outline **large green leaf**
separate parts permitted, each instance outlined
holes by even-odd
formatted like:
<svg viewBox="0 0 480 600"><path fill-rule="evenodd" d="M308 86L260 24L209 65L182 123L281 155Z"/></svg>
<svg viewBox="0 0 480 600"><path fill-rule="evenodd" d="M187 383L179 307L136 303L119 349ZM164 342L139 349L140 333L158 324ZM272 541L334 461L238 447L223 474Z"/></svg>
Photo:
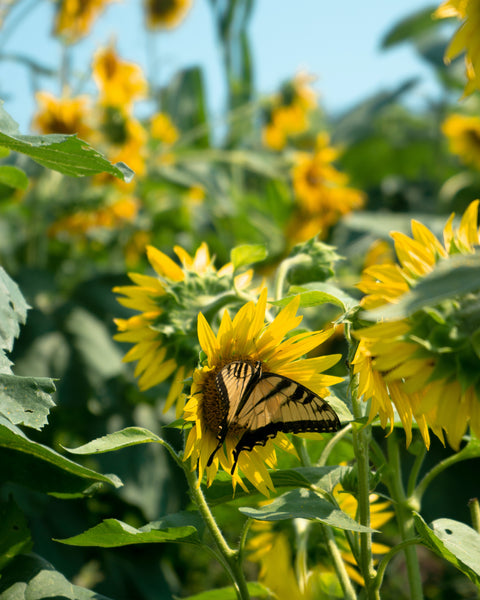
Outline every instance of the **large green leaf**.
<svg viewBox="0 0 480 600"><path fill-rule="evenodd" d="M160 437L144 428L138 427L129 427L122 430L115 432L106 435L91 441L77 448L66 448L70 453L79 454L95 454L113 451L134 445L154 442L161 443L165 443Z"/></svg>
<svg viewBox="0 0 480 600"><path fill-rule="evenodd" d="M136 544L173 542L181 542L197 544L201 544L198 531L203 525L197 514L184 512L180 514L169 515L156 522L152 522L138 529L116 519L108 519L88 530L78 535L57 541L68 545L79 546L114 547L118 547Z"/></svg>
<svg viewBox="0 0 480 600"><path fill-rule="evenodd" d="M20 134L16 123L0 104L0 146L27 155L41 165L70 176L89 176L104 172L129 182L133 176L133 171L122 163L112 164L103 156L84 141L73 135L50 134L34 136Z"/></svg>
<svg viewBox="0 0 480 600"><path fill-rule="evenodd" d="M434 552L454 565L477 585L480 585L480 536L478 532L463 523L450 519L436 519L429 528L420 515L414 515L416 528L424 544Z"/></svg>
<svg viewBox="0 0 480 600"><path fill-rule="evenodd" d="M284 520L294 518L302 518L316 520L330 526L346 530L361 532L372 532L373 530L358 523L347 514L339 509L332 503L321 497L312 490L302 488L289 491L275 499L269 504L260 508L255 508L243 507L239 508L240 512L251 518L258 520L273 521Z"/></svg>
<svg viewBox="0 0 480 600"><path fill-rule="evenodd" d="M235 270L240 267L249 265L264 260L267 256L268 252L263 244L246 244L244 245L237 246L231 250L230 257Z"/></svg>
<svg viewBox="0 0 480 600"><path fill-rule="evenodd" d="M2 267L0 267L0 348L8 350L12 349L14 339L19 336L20 324L25 324L28 306L16 283L11 279Z"/></svg>
<svg viewBox="0 0 480 600"><path fill-rule="evenodd" d="M327 492L331 492L335 486L352 468L344 466L325 466L323 467L302 467L287 469L280 469L271 472L272 482L276 488L285 487L301 487L310 488L313 486ZM256 490L248 481L244 481L247 491L237 488L233 494L231 477L227 473L219 472L211 486L204 491L210 504L220 504L255 494Z"/></svg>
<svg viewBox="0 0 480 600"><path fill-rule="evenodd" d="M433 5L422 9L395 24L391 30L386 34L381 43L381 47L386 49L404 41L411 40L430 32L434 28L438 28L439 21L433 19L432 15L437 6Z"/></svg>
<svg viewBox="0 0 480 600"><path fill-rule="evenodd" d="M24 171L21 170L14 166L8 165L2 165L0 168L0 183L16 189L26 189L28 185L28 178Z"/></svg>
<svg viewBox="0 0 480 600"><path fill-rule="evenodd" d="M471 255L457 255L437 263L433 271L420 280L410 291L403 295L400 301L396 304L383 306L373 310L362 313L362 317L369 320L398 319L404 318L427 306L433 306L445 299L458 295L480 290L480 253Z"/></svg>
<svg viewBox="0 0 480 600"><path fill-rule="evenodd" d="M85 588L72 584L48 562L39 556L34 554L17 556L2 573L0 581L0 600L109 600L107 597Z"/></svg>
<svg viewBox="0 0 480 600"><path fill-rule="evenodd" d="M108 483L118 488L123 483L114 475L104 475L71 461L48 447L28 439L23 432L0 414L0 480L18 483L38 491L55 494L78 495L88 492L92 485L102 483Z"/></svg>
<svg viewBox="0 0 480 600"><path fill-rule="evenodd" d="M0 504L0 525L1 529L0 542L0 572L17 554L28 552L32 546L31 534L27 524L25 516L15 503L11 497L7 502Z"/></svg>
<svg viewBox="0 0 480 600"><path fill-rule="evenodd" d="M3 413L13 424L21 424L39 430L47 423L47 417L51 409L55 404L51 396L55 391L55 386L52 379L46 378L23 377L9 374L0 374L0 413Z"/></svg>
<svg viewBox="0 0 480 600"><path fill-rule="evenodd" d="M238 600L238 595L234 587L225 587L220 589L210 590L183 598L183 600ZM261 584L256 582L248 582L247 586L250 596L256 598L273 598L274 596L270 590Z"/></svg>

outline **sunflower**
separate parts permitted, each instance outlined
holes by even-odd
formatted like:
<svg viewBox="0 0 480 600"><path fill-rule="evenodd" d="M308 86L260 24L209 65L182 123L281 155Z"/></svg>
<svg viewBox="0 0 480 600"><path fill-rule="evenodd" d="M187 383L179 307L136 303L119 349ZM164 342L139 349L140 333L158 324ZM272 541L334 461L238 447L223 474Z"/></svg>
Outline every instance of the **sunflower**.
<svg viewBox="0 0 480 600"><path fill-rule="evenodd" d="M147 90L147 83L140 66L130 62L122 60L116 53L114 45L110 44L108 47L99 49L95 54L92 67L93 71L93 78L100 92L100 104L110 107L116 107L124 112L130 109L134 101L145 97Z"/></svg>
<svg viewBox="0 0 480 600"><path fill-rule="evenodd" d="M465 62L467 82L464 92L464 96L471 94L476 89L480 89L480 45L478 41L480 29L480 3L476 0L447 0L441 4L434 14L435 18L448 18L455 17L463 21L452 39L447 49L444 60L448 63L460 53L465 52Z"/></svg>
<svg viewBox="0 0 480 600"><path fill-rule="evenodd" d="M251 270L233 277L233 266L230 262L217 271L214 266L207 245L202 243L193 257L178 245L173 249L181 262L181 266L153 246L147 246L147 257L157 276L134 273L128 274L134 285L116 287L113 291L122 296L117 300L123 305L141 313L126 319L115 319L119 333L115 336L116 340L135 344L124 357L125 362L138 361L135 372L141 390L146 390L174 376L165 404L165 412L176 402L177 416L181 413L184 399L181 395L184 379L190 376L198 356L199 348L191 341L193 334L193 324L203 301L211 300L210 292L230 290L234 286L238 289L247 289L253 276Z"/></svg>
<svg viewBox="0 0 480 600"><path fill-rule="evenodd" d="M170 29L179 25L186 16L191 7L192 0L145 0L146 21L148 26L153 29L158 28L166 28Z"/></svg>
<svg viewBox="0 0 480 600"><path fill-rule="evenodd" d="M445 433L452 448L458 449L468 424L476 435L480 435L479 361L475 329L475 308L478 304L478 293L456 294L453 288L451 298L417 311L405 318L390 319L358 330L354 333L359 343L353 363L355 372L359 375L359 393L366 400L371 399L369 421L379 414L381 426L393 428L395 406L410 444L412 423L415 419L427 448L430 444L429 427L443 442ZM453 256L474 254L480 241L477 219L479 200L471 203L461 219L458 229L453 229L453 214L449 217L443 232L443 244L425 225L412 220L412 238L395 231L392 235L399 264L388 264L367 268L359 288L368 295L363 299L364 307L370 309L389 303L394 304L420 281L445 261L451 260Z"/></svg>
<svg viewBox="0 0 480 600"><path fill-rule="evenodd" d="M92 128L87 124L89 112L89 97L84 95L75 97L62 96L60 99L47 92L42 91L36 93L36 98L38 105L38 110L35 115L32 123L33 127L43 134L57 133L58 134L77 134L80 139L88 140L92 133Z"/></svg>
<svg viewBox="0 0 480 600"><path fill-rule="evenodd" d="M309 114L316 106L316 95L309 86L312 78L308 74L300 73L291 81L282 86L280 93L275 96L268 111L268 118L262 133L262 140L264 145L273 150L280 150L285 147L288 137L298 135L306 131L309 125Z"/></svg>
<svg viewBox="0 0 480 600"><path fill-rule="evenodd" d="M364 195L361 191L348 187L348 176L340 172L331 163L338 158L339 154L338 150L330 146L328 134L322 133L317 136L316 148L314 153L300 152L296 153L292 174L293 188L296 201L296 209L289 227L289 237L296 241L303 241L316 235L319 231L325 235L329 228L333 225L344 215L362 206L364 202Z"/></svg>
<svg viewBox="0 0 480 600"><path fill-rule="evenodd" d="M120 228L126 223L134 222L138 212L138 202L134 197L124 196L115 200L111 203L95 210L82 210L57 220L51 226L48 231L49 237L55 237L64 234L68 234L71 236L83 236L91 230L102 228L107 229L115 229Z"/></svg>
<svg viewBox="0 0 480 600"><path fill-rule="evenodd" d="M475 116L466 116L459 114L453 114L448 117L442 125L442 130L449 140L449 145L451 152L459 156L462 161L475 167L480 170L480 118Z"/></svg>
<svg viewBox="0 0 480 600"><path fill-rule="evenodd" d="M233 429L228 431L225 440L226 449L221 448L215 455L211 464L206 466L217 445L217 433L223 417L223 407L215 385L215 375L228 363L237 360L253 363L260 362L267 372L285 376L304 385L320 396L328 394L326 387L339 382L342 378L321 374L337 362L341 355L332 355L306 359L300 357L315 348L330 336L334 330L301 333L284 340L284 336L299 325L302 317L296 315L299 304L298 296L281 310L272 322L265 326L267 298L267 289L264 287L256 304L252 301L244 305L232 320L228 312L224 312L216 337L202 313L198 317L198 335L200 344L207 358L207 364L194 371L190 398L185 407L185 420L195 422L186 441L185 459L190 458L194 467L198 462L200 479L206 470L208 486L213 480L220 465L227 473L231 473L234 462L232 453L243 432ZM293 448L285 435L281 433L272 440L268 440L264 446L256 446L249 452L241 452L238 456L238 467L233 474L233 485L239 484L244 487L239 471L265 496L274 488L266 465L273 467L276 463L275 446L292 451Z"/></svg>
<svg viewBox="0 0 480 600"><path fill-rule="evenodd" d="M75 42L88 34L94 21L100 14L104 10L105 6L117 0L59 0L54 29L55 35L60 35L70 42Z"/></svg>
<svg viewBox="0 0 480 600"><path fill-rule="evenodd" d="M337 588L340 594L341 590L329 558L320 541L316 548L316 553L324 553L324 560L310 567L306 574L305 581L300 583L293 565L292 545L288 531L284 525L267 522L255 521L250 529L255 533L249 541L247 547L250 552L248 560L260 564L259 581L275 593L278 600L304 599L308 600L321 597L325 590ZM347 541L345 534L342 530L334 529L334 535L348 574L351 580L363 586L365 582L359 572L357 563ZM372 493L370 497L371 527L379 531L394 515L389 501L380 501L378 496ZM356 519L358 502L352 494L345 492L339 483L332 491L340 509L349 515L352 519ZM376 542L372 543L372 551L377 557L386 554L390 549L387 545ZM309 538L314 538L315 527L311 526Z"/></svg>

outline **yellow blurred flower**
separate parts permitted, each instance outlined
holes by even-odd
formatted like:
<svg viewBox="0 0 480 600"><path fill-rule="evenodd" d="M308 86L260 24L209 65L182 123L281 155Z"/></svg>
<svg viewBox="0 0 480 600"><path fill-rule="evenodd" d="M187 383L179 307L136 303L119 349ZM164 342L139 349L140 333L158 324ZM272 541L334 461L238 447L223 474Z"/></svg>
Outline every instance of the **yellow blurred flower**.
<svg viewBox="0 0 480 600"><path fill-rule="evenodd" d="M348 186L348 176L338 171L332 163L339 155L339 151L329 145L329 138L326 132L318 135L315 153L300 152L296 154L292 174L293 185L296 202L296 210L289 228L289 238L294 242L303 241L310 238L319 233L325 235L329 228L333 225L344 215L356 209L361 208L364 202L364 193Z"/></svg>
<svg viewBox="0 0 480 600"><path fill-rule="evenodd" d="M264 521L255 521L250 528L255 533L248 542L249 560L260 564L259 581L273 592L278 600L312 600L323 597L327 589L332 590L332 581L335 577L335 572L325 549L323 562L310 566L303 579L295 572L292 545L285 528L276 529L272 522ZM348 574L352 580L360 585L365 585L343 530L334 529L335 541L338 546ZM380 501L376 494L370 494L371 527L378 530L394 516L390 502ZM346 513L353 519L357 518L357 501L353 495L345 492L339 483L332 491L340 509ZM374 542L371 547L374 554L380 556L391 550L388 546ZM341 594L340 582L335 581L334 588ZM317 555L321 552L321 548L316 547ZM313 533L314 522L310 522Z"/></svg>
<svg viewBox="0 0 480 600"><path fill-rule="evenodd" d="M151 28L173 28L179 25L191 8L192 0L145 0L145 6L147 25Z"/></svg>
<svg viewBox="0 0 480 600"><path fill-rule="evenodd" d="M107 154L109 159L112 163L123 162L129 166L134 171L136 175L140 176L144 174L146 170L145 162L147 155L147 132L138 120L127 115L124 122L124 131L125 137L122 143L112 145ZM124 187L125 183L118 179L119 187ZM131 183L135 184L135 180Z"/></svg>
<svg viewBox="0 0 480 600"><path fill-rule="evenodd" d="M132 268L138 264L142 256L144 256L147 245L151 242L151 236L150 232L140 230L133 233L131 237L128 241L125 247L125 261L128 268Z"/></svg>
<svg viewBox="0 0 480 600"><path fill-rule="evenodd" d="M55 34L63 36L68 41L72 43L77 41L89 33L94 21L105 8L109 4L117 0L59 0L57 4L57 11L54 29Z"/></svg>
<svg viewBox="0 0 480 600"><path fill-rule="evenodd" d="M467 116L459 114L453 114L448 117L442 125L442 131L448 137L450 151L459 156L462 161L475 167L480 170L480 118L475 116Z"/></svg>
<svg viewBox="0 0 480 600"><path fill-rule="evenodd" d="M256 445L249 451L242 451L234 458L234 449L245 431L237 427L228 430L225 439L225 447L218 448L218 432L224 417L224 409L215 384L216 374L228 363L238 360L254 364L259 360L267 372L282 375L300 383L322 397L328 394L326 387L339 382L342 378L321 374L340 359L340 355L321 356L308 359L299 358L316 347L331 335L333 331L304 332L284 340L284 336L301 322L301 317L296 315L299 304L298 297L281 310L272 322L265 326L265 316L267 301L267 291L264 287L257 303L249 302L240 309L233 320L225 310L216 337L202 313L198 317L198 335L200 344L208 360L207 365L194 371L190 398L185 407L185 420L195 422L186 441L185 459L190 458L194 468L198 463L200 481L206 471L208 486L214 479L220 465L228 474L238 464L232 475L233 485L239 484L244 487L240 472L264 495L269 495L269 491L274 489L267 467L276 465L275 445L287 450L294 450L288 439L281 431L274 439L268 439L264 445Z"/></svg>
<svg viewBox="0 0 480 600"><path fill-rule="evenodd" d="M411 440L412 419L415 419L427 447L430 443L429 428L443 441L445 432L451 446L457 450L469 423L475 435L480 436L480 400L478 393L480 366L475 339L475 322L465 316L473 314L479 299L476 294L460 294L453 288L453 298L417 312L406 318L388 320L357 330L354 335L360 342L353 361L355 373L359 374L359 393L366 401L371 399L369 421L379 414L381 426L393 428L396 408L406 434L408 445ZM389 303L395 303L426 276L434 271L437 264L449 260L453 255L475 253L480 241L477 225L478 201L473 201L465 212L457 230L452 228L453 213L443 231L443 244L421 223L412 219L412 238L398 232L392 232L399 264L387 264L366 268L364 277L358 287L367 294L363 301L364 307L370 309Z"/></svg>
<svg viewBox="0 0 480 600"><path fill-rule="evenodd" d="M94 210L79 210L72 214L57 220L53 223L49 229L48 234L53 237L63 234L68 234L71 236L82 236L92 230L100 228L113 229L123 226L125 223L134 221L138 212L138 202L135 198L129 197L122 197L108 205Z"/></svg>
<svg viewBox="0 0 480 600"><path fill-rule="evenodd" d="M92 133L92 128L87 124L90 111L90 101L89 97L84 95L72 98L67 96L57 98L48 92L36 92L36 98L38 105L38 110L34 116L32 126L42 134L48 134L52 133L63 134L77 134L80 139L88 140Z"/></svg>
<svg viewBox="0 0 480 600"><path fill-rule="evenodd" d="M293 81L286 84L275 98L269 112L269 118L262 131L262 140L264 145L273 150L280 150L285 147L288 137L297 135L307 130L309 125L309 112L316 107L316 96L309 86L312 77L305 74L298 74Z"/></svg>
<svg viewBox="0 0 480 600"><path fill-rule="evenodd" d="M461 53L465 51L465 62L467 82L464 92L464 96L471 94L476 89L480 89L480 45L478 42L480 34L480 4L478 0L447 0L441 4L433 15L438 18L446 18L455 17L462 22L451 41L445 55L445 60L447 63Z"/></svg>
<svg viewBox="0 0 480 600"><path fill-rule="evenodd" d="M152 137L168 145L172 145L177 141L179 134L177 129L172 122L169 116L165 113L156 113L151 119L151 133Z"/></svg>
<svg viewBox="0 0 480 600"><path fill-rule="evenodd" d="M134 101L138 100L145 97L147 92L147 83L140 66L133 63L122 60L116 53L114 45L110 44L108 47L99 49L95 54L92 67L93 71L93 78L99 90L99 100L101 104L105 106L116 107L125 112L130 109Z"/></svg>
<svg viewBox="0 0 480 600"><path fill-rule="evenodd" d="M128 319L115 319L119 332L114 339L134 344L124 358L125 362L138 361L135 372L141 390L146 390L174 376L165 405L165 412L176 402L177 416L181 413L184 398L181 394L184 379L189 377L198 356L198 348L193 342L189 333L189 320L196 318L196 309L188 307L182 312L181 308L172 301L175 296L177 301L181 290L174 287L180 283L188 296L189 305L193 300L188 282L195 287L200 284L199 279L211 277L217 280L233 274L233 265L229 263L219 270L215 269L207 245L202 243L192 258L180 245L173 248L181 263L181 266L153 246L147 246L147 257L156 274L152 276L135 273L128 273L134 285L115 287L114 292L121 295L118 300L122 305L140 312ZM249 285L251 280L251 271L235 277L240 287ZM176 327L183 330L177 332ZM173 286L173 293L169 292Z"/></svg>

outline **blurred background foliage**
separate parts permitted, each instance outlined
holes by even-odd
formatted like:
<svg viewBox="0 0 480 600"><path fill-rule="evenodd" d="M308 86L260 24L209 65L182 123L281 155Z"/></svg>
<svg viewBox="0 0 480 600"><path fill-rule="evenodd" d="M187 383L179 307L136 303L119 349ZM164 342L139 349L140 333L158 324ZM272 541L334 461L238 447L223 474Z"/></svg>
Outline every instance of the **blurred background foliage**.
<svg viewBox="0 0 480 600"><path fill-rule="evenodd" d="M114 162L125 162L136 174L129 183L104 174L85 179L64 176L40 166L22 154L3 152L0 169L0 261L30 304L27 321L10 356L17 374L57 378L56 407L50 414L48 426L30 437L61 452L128 425L144 426L155 432L173 419L159 408L169 390L165 383L140 394L131 367L121 362L126 348L114 341L114 318L130 316L131 312L118 304L111 289L127 282L126 271L147 271L145 245L152 244L172 257L172 247L178 244L191 253L205 240L219 267L228 261L234 245L264 243L269 253L256 272L266 277L296 243L317 237L335 246L343 258L338 271L340 284L353 295L363 266L388 252L389 230L408 231L410 219L419 218L438 234L451 210L461 211L480 194L480 123L478 94L458 102L464 86L463 63L456 60L446 68L443 57L448 40L438 20L430 18L435 6L394 25L381 42L384 52L397 44L411 44L435 74L443 91L421 111L410 109L403 99L414 92L419 80L400 81L396 89L376 93L342 115L327 115L311 87L313 73L293 73L290 80L266 97L260 97L254 87L255 62L248 35L254 0L210 1L228 92L227 108L221 123L212 121L207 109L208 91L201 68L193 66L179 71L166 86L155 86L128 56L119 56L114 40L104 42L80 75L69 67L78 41L88 35L94 20L108 17L108 0L57 1L52 34L63 42L62 72L53 72L26 42L22 65L31 70L35 82L36 112L32 122L33 133L77 134ZM116 599L162 600L228 584L223 572L214 561L191 546L159 544L109 550L67 547L51 540L76 534L111 516L138 526L189 505L184 479L160 446L150 445L87 459L85 464L103 473L116 473L125 484L117 490L107 486L98 494L69 500L46 495L36 488L34 472L30 483L3 482L0 490L2 502L11 496L26 516L36 552L76 583ZM475 492L468 462L440 479L426 497L425 518L444 516L467 520L467 500ZM425 551L426 595L430 598L470 597L462 578ZM144 2L145 27L153 31L181 26L192 1L151 2ZM221 504L217 509L228 536L239 535L240 522L233 516L240 500ZM2 2L3 31L12 32L28 2ZM388 572L384 597L399 598L403 586L394 567ZM321 327L339 314L333 309L307 315L313 327ZM60 82L58 97L43 90L44 82L53 78ZM180 447L182 431L167 428L168 441ZM338 445L338 464L351 458L349 445ZM96 94L82 94L86 77L94 79ZM137 117L137 103L148 101L150 114ZM449 451L434 443L431 457L446 456ZM1 94L8 94L8 81L1 82ZM250 563L252 578L258 567Z"/></svg>

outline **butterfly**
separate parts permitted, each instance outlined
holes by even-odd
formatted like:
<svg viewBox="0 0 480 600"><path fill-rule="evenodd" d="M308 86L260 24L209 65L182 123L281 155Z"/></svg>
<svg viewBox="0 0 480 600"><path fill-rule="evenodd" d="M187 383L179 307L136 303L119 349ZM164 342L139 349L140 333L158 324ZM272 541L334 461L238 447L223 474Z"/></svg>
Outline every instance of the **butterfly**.
<svg viewBox="0 0 480 600"><path fill-rule="evenodd" d="M206 466L211 464L216 453L222 445L229 431L233 429L242 433L233 451L234 464L230 473L234 472L241 451L250 451L257 445L265 445L268 439L275 437L278 432L292 433L311 432L332 432L340 429L340 422L337 415L327 402L310 390L297 382L284 376L263 371L261 362L234 361L223 367L217 374L215 380L216 387L225 409L225 413L217 433L217 446L210 456Z"/></svg>

